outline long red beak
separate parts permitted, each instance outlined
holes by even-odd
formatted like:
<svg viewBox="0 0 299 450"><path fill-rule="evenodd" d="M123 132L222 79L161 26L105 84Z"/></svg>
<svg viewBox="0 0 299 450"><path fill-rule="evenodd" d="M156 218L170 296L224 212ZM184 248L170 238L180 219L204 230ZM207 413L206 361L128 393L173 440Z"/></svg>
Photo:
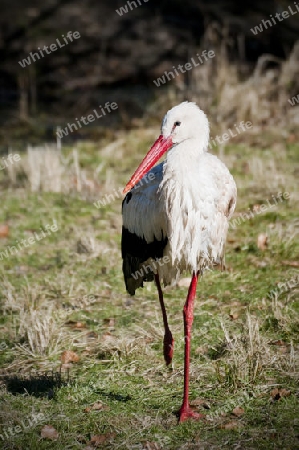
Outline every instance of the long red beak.
<svg viewBox="0 0 299 450"><path fill-rule="evenodd" d="M170 135L167 139L162 135L160 135L151 148L145 157L132 176L130 180L125 187L123 191L124 194L133 188L138 182L154 165L162 156L166 151L170 149L173 144Z"/></svg>

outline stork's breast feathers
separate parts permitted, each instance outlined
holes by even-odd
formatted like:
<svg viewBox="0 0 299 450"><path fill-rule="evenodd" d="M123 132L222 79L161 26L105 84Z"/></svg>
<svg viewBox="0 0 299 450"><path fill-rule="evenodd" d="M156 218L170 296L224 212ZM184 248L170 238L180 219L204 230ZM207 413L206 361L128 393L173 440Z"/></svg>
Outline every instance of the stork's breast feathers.
<svg viewBox="0 0 299 450"><path fill-rule="evenodd" d="M215 156L205 152L186 174L178 165L175 170L172 164L166 164L162 184L162 189L167 213L169 248L172 264L188 270L195 270L201 267L211 265L221 259L224 251L224 246L228 229L228 222L235 208L237 190L234 180L226 166Z"/></svg>
<svg viewBox="0 0 299 450"><path fill-rule="evenodd" d="M141 238L145 245L150 249L154 242L162 243L163 255L169 258L169 264L163 264L159 270L160 276L168 283L173 275L172 271L192 270L196 271L220 261L224 253L224 248L228 227L228 222L233 213L236 203L237 189L233 178L224 164L215 156L205 153L195 165L189 169L189 173L184 172L182 167L175 167L167 162L156 167L151 171L155 176L154 180L145 183L140 187L129 192L123 203L123 225L126 231L123 235L123 245L127 239L127 234ZM131 246L141 248L140 242L130 240L130 246L126 248L123 255L124 259L131 258L127 265L132 271L132 261L141 263L142 255L137 254L141 261L137 261ZM149 251L144 257L160 258L162 255Z"/></svg>

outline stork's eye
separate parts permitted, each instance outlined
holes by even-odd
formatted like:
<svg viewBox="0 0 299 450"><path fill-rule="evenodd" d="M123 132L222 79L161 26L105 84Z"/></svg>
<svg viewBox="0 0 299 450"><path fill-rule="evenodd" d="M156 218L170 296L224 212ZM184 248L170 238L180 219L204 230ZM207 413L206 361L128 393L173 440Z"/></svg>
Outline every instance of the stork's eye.
<svg viewBox="0 0 299 450"><path fill-rule="evenodd" d="M181 124L181 122L179 121L177 121L173 124L176 126L180 126Z"/></svg>

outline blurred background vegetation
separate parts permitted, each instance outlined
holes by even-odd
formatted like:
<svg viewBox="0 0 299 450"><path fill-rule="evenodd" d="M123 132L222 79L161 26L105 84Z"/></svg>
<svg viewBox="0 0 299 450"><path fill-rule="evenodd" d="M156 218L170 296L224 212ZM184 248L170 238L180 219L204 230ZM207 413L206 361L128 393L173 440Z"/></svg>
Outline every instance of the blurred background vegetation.
<svg viewBox="0 0 299 450"><path fill-rule="evenodd" d="M250 30L290 7L297 12L293 1L264 1L134 0L139 6L120 16L116 10L128 6L127 0L28 0L0 0L0 403L0 447L6 450L76 449L203 450L223 449L266 450L297 450L299 433L299 238L298 208L299 204L299 11L256 35ZM226 271L206 271L198 291L193 332L190 396L194 407L208 416L205 421L177 425L176 412L181 403L183 351L182 307L190 279L182 278L179 285L164 292L176 348L173 367L165 367L161 351L164 331L155 286L150 282L132 298L126 294L122 275L120 247L122 188L159 133L160 121L168 109L183 100L196 101L210 119L212 139L249 120L253 126L226 142L213 144L211 150L228 166L238 185L238 203L227 238ZM108 102L118 102L118 109L58 140L55 133ZM157 88L153 81L204 51L215 51L215 57ZM70 31L80 33L80 38L23 67L19 63L33 53L62 39ZM35 412L44 413L45 422L12 435L4 434ZM29 246L17 245L31 239L55 221L59 230ZM50 441L44 435L44 425L52 425L59 436ZM283 202L274 203L280 192L289 194Z"/></svg>
<svg viewBox="0 0 299 450"><path fill-rule="evenodd" d="M203 2L194 0L152 0L135 2L137 7L120 16L115 10L127 5L126 0L94 1L45 0L39 1L2 0L0 6L0 126L0 142L2 151L7 152L7 146L21 142L39 143L46 140L55 142L56 126L64 126L108 101L116 101L120 107L116 112L87 126L64 139L69 142L83 138L98 138L119 128L126 129L160 121L162 111L184 99L197 101L213 120L227 127L239 120L250 120L256 125L286 123L291 127L298 127L297 108L291 108L286 100L299 93L299 47L295 45L299 37L299 12L256 35L250 30L270 16L287 9L290 4L296 12L293 2L268 0L263 2L254 0L247 4L232 0ZM217 57L157 88L152 81L179 64L184 64L200 51L213 49ZM22 68L19 62L33 52L62 38L69 31L79 31L81 38Z"/></svg>

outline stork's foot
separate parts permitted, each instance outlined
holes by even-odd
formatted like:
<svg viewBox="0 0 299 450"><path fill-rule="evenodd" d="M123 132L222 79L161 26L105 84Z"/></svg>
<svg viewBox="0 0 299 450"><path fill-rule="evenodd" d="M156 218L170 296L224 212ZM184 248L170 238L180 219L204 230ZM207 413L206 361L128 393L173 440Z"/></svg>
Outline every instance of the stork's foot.
<svg viewBox="0 0 299 450"><path fill-rule="evenodd" d="M185 406L183 405L179 411L179 421L180 423L188 419L200 420L205 418L205 415L197 412L193 411L189 405Z"/></svg>
<svg viewBox="0 0 299 450"><path fill-rule="evenodd" d="M174 347L174 340L170 331L171 330L167 330L165 333L164 337L163 346L164 357L166 364L167 365L168 365L172 362Z"/></svg>

